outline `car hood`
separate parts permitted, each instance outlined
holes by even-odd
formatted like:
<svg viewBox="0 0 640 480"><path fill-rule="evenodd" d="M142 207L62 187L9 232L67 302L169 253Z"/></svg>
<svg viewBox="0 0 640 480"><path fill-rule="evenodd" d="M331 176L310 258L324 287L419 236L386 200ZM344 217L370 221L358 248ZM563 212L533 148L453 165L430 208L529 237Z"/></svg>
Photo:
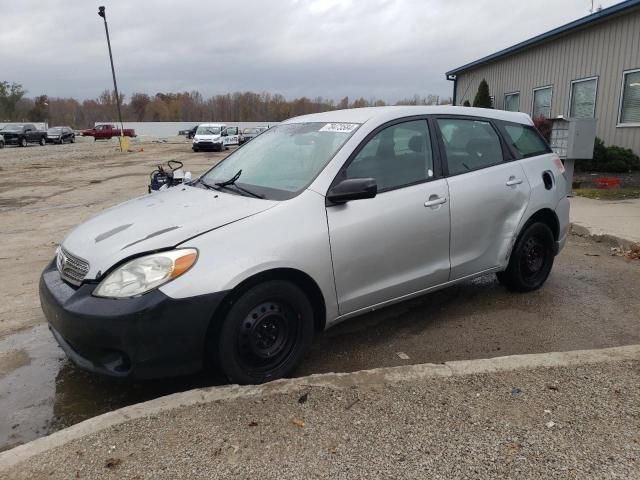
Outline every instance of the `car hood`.
<svg viewBox="0 0 640 480"><path fill-rule="evenodd" d="M199 134L194 137L194 140L198 141L201 140L211 140L213 141L218 140L222 137L219 135L207 135Z"/></svg>
<svg viewBox="0 0 640 480"><path fill-rule="evenodd" d="M106 210L76 227L63 241L62 246L67 252L88 262L89 270L85 278L94 280L116 263L126 258L145 252L172 247L201 234L259 213L274 206L279 202L240 196L228 193L186 186L182 186L131 200Z"/></svg>

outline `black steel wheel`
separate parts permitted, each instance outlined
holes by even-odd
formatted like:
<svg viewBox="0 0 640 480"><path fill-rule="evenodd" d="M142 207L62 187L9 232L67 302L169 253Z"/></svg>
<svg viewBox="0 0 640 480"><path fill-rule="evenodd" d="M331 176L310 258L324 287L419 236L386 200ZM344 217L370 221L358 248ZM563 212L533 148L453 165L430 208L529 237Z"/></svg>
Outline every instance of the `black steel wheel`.
<svg viewBox="0 0 640 480"><path fill-rule="evenodd" d="M498 280L509 289L513 291L526 292L540 288L549 276L554 262L554 237L549 227L545 223L535 222L527 225L516 242L506 270L497 274Z"/></svg>
<svg viewBox="0 0 640 480"><path fill-rule="evenodd" d="M209 347L217 366L232 382L244 384L255 384L262 383L286 376L293 370L306 351L313 337L313 311L310 303L303 291L288 281L273 280L259 284L246 291L230 306L222 325Z"/></svg>

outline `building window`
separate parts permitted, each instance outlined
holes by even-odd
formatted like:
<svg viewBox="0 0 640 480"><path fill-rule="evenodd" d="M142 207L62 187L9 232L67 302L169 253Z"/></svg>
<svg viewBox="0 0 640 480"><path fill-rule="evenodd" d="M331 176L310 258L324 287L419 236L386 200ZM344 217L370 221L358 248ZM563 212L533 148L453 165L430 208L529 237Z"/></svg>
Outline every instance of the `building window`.
<svg viewBox="0 0 640 480"><path fill-rule="evenodd" d="M488 98L490 98L490 102L491 108L495 108L495 97L496 96L492 95Z"/></svg>
<svg viewBox="0 0 640 480"><path fill-rule="evenodd" d="M569 116L577 118L594 118L595 116L597 85L597 77L573 81L571 82L571 86L569 108Z"/></svg>
<svg viewBox="0 0 640 480"><path fill-rule="evenodd" d="M519 92L515 93L505 94L504 105L504 110L509 111L516 112L520 112L520 93Z"/></svg>
<svg viewBox="0 0 640 480"><path fill-rule="evenodd" d="M640 69L628 71L623 73L623 85L620 105L619 124L624 125L636 125L640 126Z"/></svg>
<svg viewBox="0 0 640 480"><path fill-rule="evenodd" d="M546 118L550 118L551 116L552 86L544 87L533 90L533 98L532 117L535 118L542 117Z"/></svg>

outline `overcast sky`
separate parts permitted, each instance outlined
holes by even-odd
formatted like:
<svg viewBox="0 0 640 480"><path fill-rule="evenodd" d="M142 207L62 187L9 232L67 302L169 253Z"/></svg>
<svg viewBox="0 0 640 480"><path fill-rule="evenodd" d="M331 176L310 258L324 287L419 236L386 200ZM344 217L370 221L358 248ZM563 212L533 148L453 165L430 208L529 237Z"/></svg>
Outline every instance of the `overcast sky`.
<svg viewBox="0 0 640 480"><path fill-rule="evenodd" d="M416 94L450 96L452 89L443 72L588 14L591 0L416 0L108 0L92 2L85 0L0 0L0 79L22 83L30 96L40 95L93 98L112 84L103 24L96 7L106 5L117 76L121 92L128 96L135 91L148 93L199 90L205 97L219 93L248 90L280 93L289 98L301 95L339 99L343 96L377 98L392 101ZM595 1L605 7L620 2L613 0Z"/></svg>

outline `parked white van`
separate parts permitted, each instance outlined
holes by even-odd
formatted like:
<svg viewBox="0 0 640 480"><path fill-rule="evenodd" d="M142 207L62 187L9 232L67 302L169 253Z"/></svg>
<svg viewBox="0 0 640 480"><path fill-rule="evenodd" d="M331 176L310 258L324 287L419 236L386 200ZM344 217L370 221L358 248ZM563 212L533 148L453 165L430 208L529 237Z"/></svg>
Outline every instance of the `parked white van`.
<svg viewBox="0 0 640 480"><path fill-rule="evenodd" d="M227 149L231 145L239 145L239 128L228 126L223 123L206 123L198 125L193 139L192 148L195 153L202 150L212 150L221 151Z"/></svg>

